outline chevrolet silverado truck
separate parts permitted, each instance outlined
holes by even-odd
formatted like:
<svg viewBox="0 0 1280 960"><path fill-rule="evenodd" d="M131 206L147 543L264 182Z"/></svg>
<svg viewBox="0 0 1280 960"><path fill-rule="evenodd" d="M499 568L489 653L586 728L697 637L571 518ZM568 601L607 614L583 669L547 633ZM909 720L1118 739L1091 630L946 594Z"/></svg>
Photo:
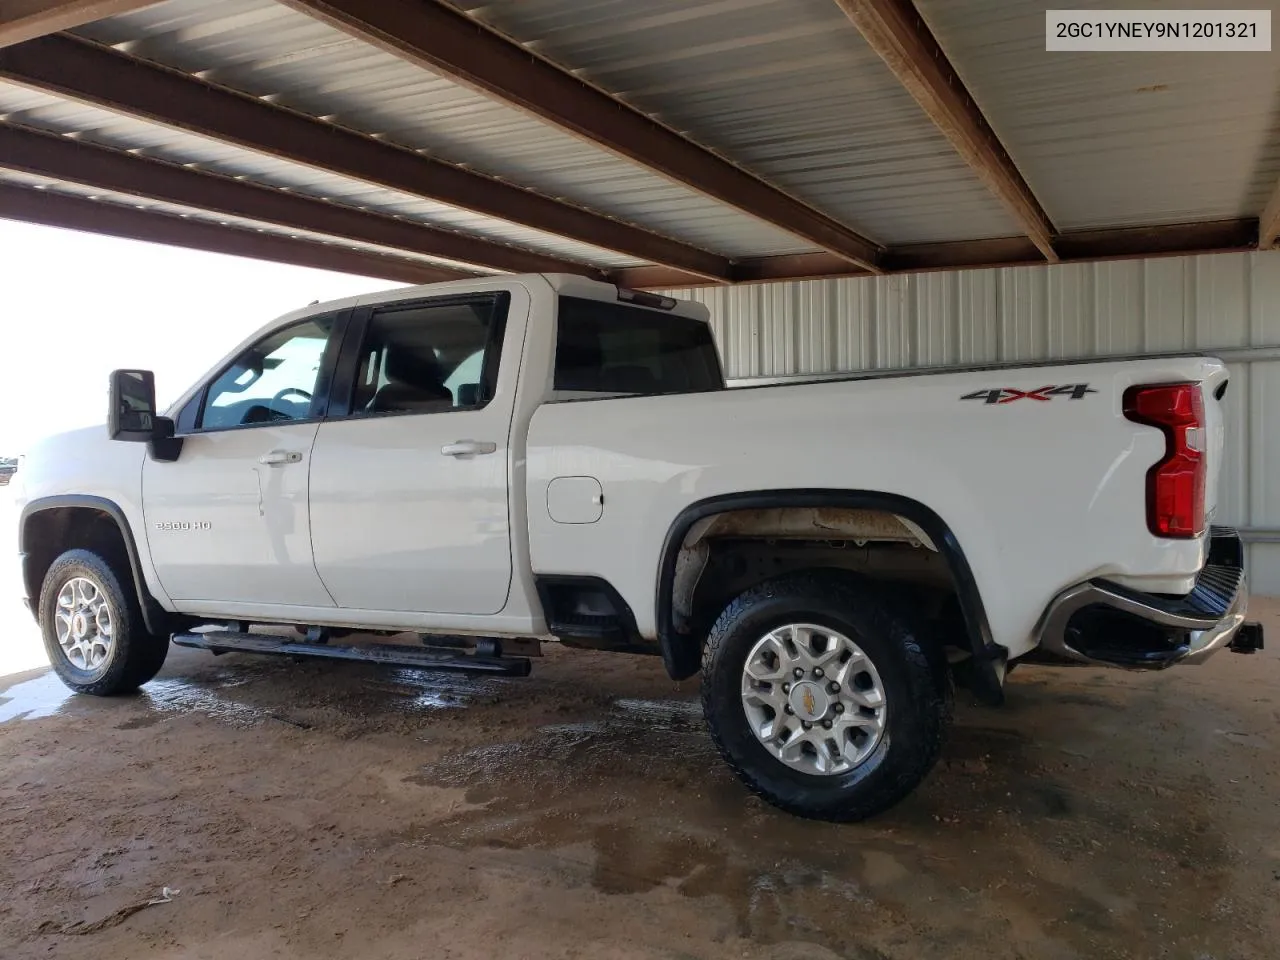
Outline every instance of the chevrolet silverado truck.
<svg viewBox="0 0 1280 960"><path fill-rule="evenodd" d="M859 820L896 803L923 779L941 752L956 681L995 704L1012 665L1032 661L1151 669L1201 661L1223 646L1247 653L1261 646L1261 628L1247 623L1244 554L1234 530L1208 525L1217 498L1227 371L1221 361L1193 355L870 375L763 387L726 388L704 306L571 276L528 275L451 282L309 306L274 321L233 351L159 416L150 371L113 372L107 426L61 434L33 448L16 476L24 586L56 673L75 691L106 696L134 689L158 673L170 643L206 649L359 659L403 666L526 674L542 643L659 656L675 681L701 674L702 703L710 732L725 760L753 791L793 814L835 820Z"/></svg>

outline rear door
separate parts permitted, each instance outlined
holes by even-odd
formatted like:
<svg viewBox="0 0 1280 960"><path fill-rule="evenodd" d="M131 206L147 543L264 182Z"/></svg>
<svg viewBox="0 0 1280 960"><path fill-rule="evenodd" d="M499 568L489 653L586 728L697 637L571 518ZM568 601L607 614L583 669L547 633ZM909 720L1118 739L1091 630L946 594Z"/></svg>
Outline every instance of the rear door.
<svg viewBox="0 0 1280 960"><path fill-rule="evenodd" d="M498 375L511 294L493 292L385 304L357 312L339 368L333 408L317 434L311 461L311 532L317 571L338 605L349 609L476 615L496 614L505 606L512 574L508 492L508 456L515 378L501 387Z"/></svg>

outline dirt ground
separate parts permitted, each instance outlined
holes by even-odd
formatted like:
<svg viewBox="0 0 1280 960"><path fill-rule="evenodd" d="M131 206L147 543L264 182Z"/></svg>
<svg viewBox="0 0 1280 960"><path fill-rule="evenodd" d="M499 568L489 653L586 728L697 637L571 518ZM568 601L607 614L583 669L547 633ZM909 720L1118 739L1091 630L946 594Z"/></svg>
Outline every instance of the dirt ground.
<svg viewBox="0 0 1280 960"><path fill-rule="evenodd" d="M1205 666L1152 675L1026 667L1010 675L1007 707L992 711L962 701L944 760L916 795L871 823L840 827L792 819L751 798L719 761L700 722L695 681L672 685L656 660L553 649L526 681L414 674L371 667L173 651L161 677L136 697L108 701L68 696L54 676L32 671L0 682L0 868L0 958L455 958L857 958L1259 958L1280 956L1280 602L1258 602L1273 648L1252 658L1222 653Z"/></svg>

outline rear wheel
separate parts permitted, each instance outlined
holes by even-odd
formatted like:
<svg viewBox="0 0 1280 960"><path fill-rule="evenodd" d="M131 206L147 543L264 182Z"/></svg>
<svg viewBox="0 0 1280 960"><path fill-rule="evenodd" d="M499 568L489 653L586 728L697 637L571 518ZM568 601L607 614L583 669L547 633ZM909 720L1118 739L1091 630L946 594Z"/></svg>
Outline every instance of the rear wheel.
<svg viewBox="0 0 1280 960"><path fill-rule="evenodd" d="M933 766L940 752L952 710L949 679L921 640L906 613L874 585L837 574L818 572L788 575L754 587L733 600L713 626L703 657L703 707L712 735L722 755L746 785L773 804L799 816L836 821L860 820L888 808L916 787Z"/></svg>
<svg viewBox="0 0 1280 960"><path fill-rule="evenodd" d="M168 639L146 632L137 597L127 576L128 590L122 587L121 579L103 557L91 551L78 549L65 552L53 562L44 579L39 602L39 617L45 648L55 672L71 689L83 693L105 696L128 692L149 681L159 672L167 655Z"/></svg>

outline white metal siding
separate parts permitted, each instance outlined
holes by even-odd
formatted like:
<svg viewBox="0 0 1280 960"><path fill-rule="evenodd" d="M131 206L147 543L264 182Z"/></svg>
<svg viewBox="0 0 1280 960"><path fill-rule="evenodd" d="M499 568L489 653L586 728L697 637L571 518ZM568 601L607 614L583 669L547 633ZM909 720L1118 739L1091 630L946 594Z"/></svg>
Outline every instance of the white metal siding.
<svg viewBox="0 0 1280 960"><path fill-rule="evenodd" d="M706 302L729 379L771 377L907 367L1083 357L1190 349L1223 353L1232 371L1227 398L1228 435L1218 521L1249 528L1280 529L1280 398L1280 251L1271 252L827 280L673 291L673 295ZM1250 548L1254 592L1280 595L1280 543L1253 543Z"/></svg>

